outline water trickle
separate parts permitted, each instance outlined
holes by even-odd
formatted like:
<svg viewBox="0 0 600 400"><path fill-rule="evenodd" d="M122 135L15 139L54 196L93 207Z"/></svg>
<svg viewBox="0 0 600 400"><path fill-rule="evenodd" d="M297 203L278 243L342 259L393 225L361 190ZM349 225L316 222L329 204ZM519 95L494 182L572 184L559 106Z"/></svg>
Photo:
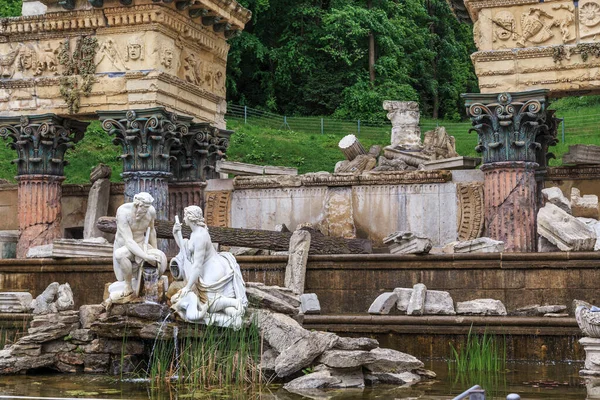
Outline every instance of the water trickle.
<svg viewBox="0 0 600 400"><path fill-rule="evenodd" d="M179 356L178 339L178 326L174 326L173 329L173 333L174 347L175 359L174 357L175 362L174 375L170 378L174 379L177 379L179 374L179 368L180 360Z"/></svg>
<svg viewBox="0 0 600 400"><path fill-rule="evenodd" d="M158 280L159 276L158 271L155 267L151 266L144 266L143 269L144 291L144 302L158 303Z"/></svg>
<svg viewBox="0 0 600 400"><path fill-rule="evenodd" d="M150 355L148 360L149 360L146 372L147 377L148 376L150 375L150 371L151 365L153 361L153 358L158 341L159 341L164 328L166 325L168 320L172 313L170 311L159 326L157 332L152 348Z"/></svg>

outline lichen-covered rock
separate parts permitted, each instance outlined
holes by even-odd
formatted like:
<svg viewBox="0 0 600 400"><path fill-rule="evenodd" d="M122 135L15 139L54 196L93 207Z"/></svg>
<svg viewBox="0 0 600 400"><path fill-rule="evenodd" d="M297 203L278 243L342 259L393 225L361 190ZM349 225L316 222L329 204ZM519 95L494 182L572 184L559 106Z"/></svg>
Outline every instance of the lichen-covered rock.
<svg viewBox="0 0 600 400"><path fill-rule="evenodd" d="M307 336L302 338L286 349L279 355L275 361L276 365L275 370L279 377L286 377L308 366L319 356L325 351L333 347L339 338L336 334L316 331L311 333Z"/></svg>
<svg viewBox="0 0 600 400"><path fill-rule="evenodd" d="M380 372L397 373L414 370L422 367L425 365L414 356L391 349L376 348L368 352L373 359L373 361L364 366L368 370L372 372Z"/></svg>

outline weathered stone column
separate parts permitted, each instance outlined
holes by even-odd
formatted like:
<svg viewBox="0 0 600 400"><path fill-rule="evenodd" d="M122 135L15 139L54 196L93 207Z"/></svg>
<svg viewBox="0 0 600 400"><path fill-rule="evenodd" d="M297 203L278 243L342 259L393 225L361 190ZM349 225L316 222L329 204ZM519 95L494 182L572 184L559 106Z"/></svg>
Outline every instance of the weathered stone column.
<svg viewBox="0 0 600 400"><path fill-rule="evenodd" d="M556 144L556 122L552 111L547 110L548 101L546 89L527 92L492 94L464 94L467 112L473 123L472 131L478 132L479 140L476 150L482 154L483 160L485 203L485 236L505 242L505 252L531 252L536 250L536 219L538 208L538 184L535 173L541 168L545 169L549 155L548 148Z"/></svg>
<svg viewBox="0 0 600 400"><path fill-rule="evenodd" d="M54 239L61 237L61 213L62 183L64 179L64 167L67 163L64 159L65 152L82 138L88 123L63 118L53 114L45 114L17 117L0 117L0 135L5 139L12 139L11 147L17 151L17 158L11 162L17 163L19 231L19 240L17 244L17 258L25 258L29 247L52 243Z"/></svg>
<svg viewBox="0 0 600 400"><path fill-rule="evenodd" d="M170 165L171 151L174 146L180 145L182 136L187 134L192 118L179 116L160 107L140 110L118 111L97 111L103 128L108 134L115 136L113 143L122 145L123 172L125 201L132 201L134 195L142 191L150 193L155 199L154 206L157 212L157 219L168 219L168 182L171 178Z"/></svg>

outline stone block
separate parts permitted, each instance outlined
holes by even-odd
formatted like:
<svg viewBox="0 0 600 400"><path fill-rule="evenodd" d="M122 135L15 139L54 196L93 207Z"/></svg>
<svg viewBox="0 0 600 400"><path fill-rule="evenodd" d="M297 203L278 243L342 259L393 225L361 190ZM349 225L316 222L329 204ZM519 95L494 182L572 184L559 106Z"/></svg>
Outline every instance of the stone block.
<svg viewBox="0 0 600 400"><path fill-rule="evenodd" d="M586 374L595 375L600 375L600 338L582 337L584 338L579 339L579 343L583 346L586 355L584 367L585 367Z"/></svg>
<svg viewBox="0 0 600 400"><path fill-rule="evenodd" d="M355 368L376 362L377 358L371 353L373 350L369 351L359 350L339 350L335 349L326 351L317 359L317 362L324 364L332 368Z"/></svg>
<svg viewBox="0 0 600 400"><path fill-rule="evenodd" d="M288 263L286 267L285 278L285 287L292 289L293 292L297 294L303 294L304 290L306 275L306 266L310 247L311 237L309 232L304 230L298 230L293 233L290 239Z"/></svg>
<svg viewBox="0 0 600 400"><path fill-rule="evenodd" d="M504 252L504 242L485 237L479 238L467 241L451 242L443 247L442 252L448 254L473 253L489 253Z"/></svg>
<svg viewBox="0 0 600 400"><path fill-rule="evenodd" d="M250 305L264 309L267 309L276 312L293 316L299 313L298 308L281 299L278 298L267 292L263 291L256 287L246 287L246 293Z"/></svg>
<svg viewBox="0 0 600 400"><path fill-rule="evenodd" d="M400 231L398 232L394 232L383 239L383 243L389 246L390 253L395 254L426 254L432 249L432 243L430 239L420 234L406 231Z"/></svg>
<svg viewBox="0 0 600 400"><path fill-rule="evenodd" d="M538 234L546 239L551 243L555 245L562 251L591 251L594 247L597 239L595 231L588 227L587 225L553 204L547 203L544 207L539 210L537 221Z"/></svg>
<svg viewBox="0 0 600 400"><path fill-rule="evenodd" d="M394 292L385 292L378 296L369 308L368 313L371 314L381 315L385 315L389 314L390 310L395 306L398 300L398 295Z"/></svg>
<svg viewBox="0 0 600 400"><path fill-rule="evenodd" d="M424 169L427 170L458 170L473 169L477 167L481 162L481 158L477 157L467 157L457 156L459 157L454 157L436 160L427 161L423 163Z"/></svg>
<svg viewBox="0 0 600 400"><path fill-rule="evenodd" d="M456 314L452 297L451 297L449 292L441 291L427 290L426 292L424 310L423 315L454 315Z"/></svg>
<svg viewBox="0 0 600 400"><path fill-rule="evenodd" d="M427 290L426 286L423 284L417 284L413 286L413 290L409 302L407 310L407 315L423 315L425 306L425 301Z"/></svg>
<svg viewBox="0 0 600 400"><path fill-rule="evenodd" d="M506 316L507 312L505 307L503 303L499 300L491 299L476 299L470 301L462 302L458 302L456 306L456 313L459 315L495 315Z"/></svg>
<svg viewBox="0 0 600 400"><path fill-rule="evenodd" d="M31 294L27 292L0 292L0 313L26 313L30 311L30 307L33 300L33 298Z"/></svg>
<svg viewBox="0 0 600 400"><path fill-rule="evenodd" d="M18 230L4 230L0 232L0 259L7 259L16 258L16 250L18 238L19 233Z"/></svg>
<svg viewBox="0 0 600 400"><path fill-rule="evenodd" d="M600 164L600 146L590 145L576 144L578 145L570 145L568 148L568 152L563 155L562 161L564 165L572 164L579 165L591 165Z"/></svg>
<svg viewBox="0 0 600 400"><path fill-rule="evenodd" d="M88 196L87 208L84 223L84 239L99 237L104 237L105 234L96 227L96 223L99 218L107 215L110 197L110 183L109 179L105 178L103 179L98 179L93 183Z"/></svg>
<svg viewBox="0 0 600 400"><path fill-rule="evenodd" d="M561 251L557 246L553 244L547 239L542 236L538 236L538 242L537 244L538 252L559 252Z"/></svg>
<svg viewBox="0 0 600 400"><path fill-rule="evenodd" d="M598 195L587 195L581 196L580 190L576 188L571 188L571 203L572 215L576 217L585 217L599 219Z"/></svg>
<svg viewBox="0 0 600 400"><path fill-rule="evenodd" d="M321 308L320 303L316 294L314 293L305 293L300 296L300 312L304 314L321 314Z"/></svg>
<svg viewBox="0 0 600 400"><path fill-rule="evenodd" d="M570 214L571 214L571 202L565 197L560 188L556 187L546 188L541 191L545 201L553 204Z"/></svg>
<svg viewBox="0 0 600 400"><path fill-rule="evenodd" d="M45 245L33 246L29 248L26 254L26 258L50 258L52 257L52 253L53 245L51 244L47 244Z"/></svg>
<svg viewBox="0 0 600 400"><path fill-rule="evenodd" d="M52 245L52 258L73 258L82 257L86 258L93 257L108 257L112 258L113 254L113 245L109 243L104 237L97 237L82 240L76 239L55 239Z"/></svg>

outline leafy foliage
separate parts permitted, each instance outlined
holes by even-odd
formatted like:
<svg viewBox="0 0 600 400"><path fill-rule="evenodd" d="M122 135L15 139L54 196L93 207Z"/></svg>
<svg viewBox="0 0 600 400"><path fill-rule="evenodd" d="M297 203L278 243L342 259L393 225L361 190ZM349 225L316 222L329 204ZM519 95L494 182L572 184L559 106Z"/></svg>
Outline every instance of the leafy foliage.
<svg viewBox="0 0 600 400"><path fill-rule="evenodd" d="M457 120L463 107L459 93L477 91L476 81L469 55L474 51L471 28L458 23L444 0L374 0L364 1L332 0L328 1L300 0L239 0L242 4L252 10L253 17L242 34L231 41L231 49L228 64L228 98L241 104L291 115L334 115L338 117L366 120L383 120L385 116L381 109L383 99L418 100L423 111L431 115ZM369 74L369 35L373 36L373 61L374 77Z"/></svg>
<svg viewBox="0 0 600 400"><path fill-rule="evenodd" d="M0 2L0 17L13 17L21 15L22 0L4 0Z"/></svg>

